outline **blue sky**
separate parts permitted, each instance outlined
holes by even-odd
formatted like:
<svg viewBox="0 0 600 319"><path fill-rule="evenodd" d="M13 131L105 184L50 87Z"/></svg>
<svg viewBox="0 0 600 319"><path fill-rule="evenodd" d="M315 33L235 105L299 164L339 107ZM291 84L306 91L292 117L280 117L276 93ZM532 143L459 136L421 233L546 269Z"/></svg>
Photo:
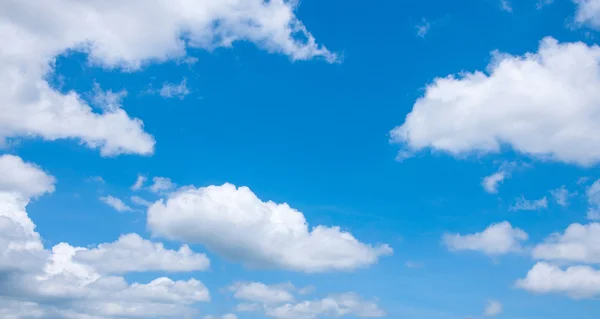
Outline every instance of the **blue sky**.
<svg viewBox="0 0 600 319"><path fill-rule="evenodd" d="M0 34L6 35L8 45L0 50L0 64L6 71L0 78L0 145L0 317L20 319L245 318L305 319L378 317L416 319L508 318L519 319L598 318L600 290L600 150L600 49L597 45L600 28L600 3L596 0L542 0L376 1L372 3L305 0L297 3L280 0L79 2L60 0L47 2L10 1L0 5Z"/></svg>

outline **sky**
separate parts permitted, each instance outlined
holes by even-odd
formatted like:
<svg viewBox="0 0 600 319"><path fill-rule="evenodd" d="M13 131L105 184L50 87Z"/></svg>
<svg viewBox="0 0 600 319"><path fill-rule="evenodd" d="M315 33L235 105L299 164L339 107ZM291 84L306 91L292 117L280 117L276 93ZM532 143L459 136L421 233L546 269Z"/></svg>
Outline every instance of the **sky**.
<svg viewBox="0 0 600 319"><path fill-rule="evenodd" d="M0 144L0 317L10 319L307 319L330 318L456 319L597 319L600 312L600 51L600 0L383 0L367 2L332 0L109 0L0 1Z"/></svg>

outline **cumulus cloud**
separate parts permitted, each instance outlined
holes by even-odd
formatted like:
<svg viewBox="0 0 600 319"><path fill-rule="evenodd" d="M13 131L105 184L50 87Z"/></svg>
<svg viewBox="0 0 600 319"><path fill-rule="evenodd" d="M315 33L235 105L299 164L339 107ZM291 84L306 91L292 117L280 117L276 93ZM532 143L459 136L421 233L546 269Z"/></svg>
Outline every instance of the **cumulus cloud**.
<svg viewBox="0 0 600 319"><path fill-rule="evenodd" d="M487 193L494 194L498 193L498 188L500 184L504 182L504 180L510 177L512 173L517 167L517 163L513 162L506 162L502 164L497 172L491 175L485 177L482 181L482 186Z"/></svg>
<svg viewBox="0 0 600 319"><path fill-rule="evenodd" d="M534 200L529 200L523 197L519 197L518 199L517 197L516 203L509 208L510 210L515 211L533 211L537 210L546 209L548 206L548 201L547 197L544 197L540 199Z"/></svg>
<svg viewBox="0 0 600 319"><path fill-rule="evenodd" d="M111 275L115 273L150 270L165 271L177 271L186 269L177 269L157 259L172 258L192 268L201 268L202 255L193 254L185 246L178 251L165 250L162 245L143 240L135 235L127 235L115 243L101 245L91 249L76 247L63 243L53 246L51 250L45 249L41 239L26 211L30 198L54 190L54 179L36 166L13 157L9 161L0 161L0 171L6 171L7 167L14 170L20 170L29 178L27 183L14 183L10 175L0 174L0 231L0 312L2 318L32 318L51 319L94 318L112 319L127 318L179 318L195 314L194 303L210 300L209 292L202 283L194 279L175 281L168 278L159 278L146 283L129 283L122 277ZM137 257L129 260L124 260L123 254Z"/></svg>
<svg viewBox="0 0 600 319"><path fill-rule="evenodd" d="M238 282L228 287L229 291L234 292L233 297L237 299L256 303L269 304L273 304L293 301L294 297L291 291L294 291L294 286L290 284L284 285L271 285L271 286L258 282Z"/></svg>
<svg viewBox="0 0 600 319"><path fill-rule="evenodd" d="M115 209L116 211L121 212L126 212L133 211L133 209L126 204L121 200L117 198L110 195L102 197L98 199L107 205Z"/></svg>
<svg viewBox="0 0 600 319"><path fill-rule="evenodd" d="M27 197L36 197L45 193L50 193L54 191L55 178L47 174L34 164L26 163L19 157L11 155L2 155L0 158L0 192L15 192Z"/></svg>
<svg viewBox="0 0 600 319"><path fill-rule="evenodd" d="M294 60L305 60L320 57L332 62L337 60L336 55L319 45L295 15L297 1L272 0L196 1L177 0L166 2L157 0L95 1L59 0L49 1L24 0L20 1L1 1L0 6L0 31L6 44L0 48L0 100L0 142L12 137L37 137L45 140L76 139L91 148L98 149L104 157L122 154L139 154L148 155L153 153L155 141L151 135L145 132L142 120L131 118L119 104L99 108L99 112L93 109L74 91L63 93L52 87L46 80L54 71L54 58L66 52L79 51L87 54L91 63L109 68L118 68L134 71L146 64L185 57L187 47L211 50L218 47L230 47L236 41L249 41L269 52L285 54Z"/></svg>
<svg viewBox="0 0 600 319"><path fill-rule="evenodd" d="M343 293L345 294L332 295L322 299L309 301L305 301L297 303L289 303L272 308L266 309L265 314L270 317L281 319L311 319L323 316L338 317L349 315L360 317L381 317L386 315L384 311L374 302L365 300L355 293Z"/></svg>
<svg viewBox="0 0 600 319"><path fill-rule="evenodd" d="M600 271L588 266L574 266L563 269L557 266L544 262L539 262L530 270L524 279L520 279L516 282L516 286L531 292L540 294L555 293L563 293L575 299L590 298L600 296Z"/></svg>
<svg viewBox="0 0 600 319"><path fill-rule="evenodd" d="M568 227L564 233L555 233L551 235L542 243L537 245L532 252L534 258L537 259L552 261L563 261L577 263L600 264L600 224L596 223L592 223L588 225L573 224Z"/></svg>
<svg viewBox="0 0 600 319"><path fill-rule="evenodd" d="M79 249L72 258L77 262L90 265L99 272L103 273L118 274L134 272L156 271L175 272L184 272L199 271L208 269L210 265L209 259L203 254L194 253L187 245L183 245L178 251L166 249L161 243L154 243L144 239L137 234L127 234L120 237L116 242L112 243L101 244L97 247L92 249Z"/></svg>
<svg viewBox="0 0 600 319"><path fill-rule="evenodd" d="M586 25L591 27L595 29L600 29L600 0L573 0L573 2L577 4L577 10L575 20L578 24L582 25Z"/></svg>
<svg viewBox="0 0 600 319"><path fill-rule="evenodd" d="M466 72L461 75L435 79L426 89L424 96L418 99L402 125L395 128L391 133L392 141L403 145L405 154L427 149L446 152L456 156L462 156L474 153L498 153L507 145L516 151L533 157L582 165L590 165L600 162L600 128L597 124L600 119L600 47L581 43L558 43L554 38L545 38L541 42L538 52L518 56L496 53L486 72Z"/></svg>
<svg viewBox="0 0 600 319"><path fill-rule="evenodd" d="M511 224L507 222L501 222L503 223L493 224L482 232L467 235L453 234L445 234L443 237L443 242L450 251L462 251L466 250L473 251L479 251L487 255L493 256L522 251L521 242L527 240L528 236L526 232L518 228L513 228Z"/></svg>
<svg viewBox="0 0 600 319"><path fill-rule="evenodd" d="M492 317L496 316L502 313L503 308L502 304L498 301L494 300L489 300L486 306L484 313L485 316Z"/></svg>
<svg viewBox="0 0 600 319"><path fill-rule="evenodd" d="M320 272L336 270L351 270L376 263L380 257L391 254L393 249L386 245L372 246L359 241L349 233L343 231L338 227L316 226L310 229L304 215L287 204L278 204L271 201L263 202L247 187L237 187L230 184L219 186L211 186L199 188L187 187L170 194L166 200L161 200L149 207L147 217L148 228L154 235L185 242L202 244L211 250L231 260L242 262L249 267L278 268L307 272Z"/></svg>

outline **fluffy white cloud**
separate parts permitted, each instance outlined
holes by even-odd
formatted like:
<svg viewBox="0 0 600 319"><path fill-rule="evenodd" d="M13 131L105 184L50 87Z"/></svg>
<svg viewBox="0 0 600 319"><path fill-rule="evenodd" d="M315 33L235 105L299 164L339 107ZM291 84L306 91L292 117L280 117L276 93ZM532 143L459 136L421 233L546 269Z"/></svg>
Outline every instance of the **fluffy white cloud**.
<svg viewBox="0 0 600 319"><path fill-rule="evenodd" d="M187 245L183 245L178 251L166 249L161 243L156 243L146 240L135 234L128 234L120 237L116 242L112 243L101 244L96 248L78 250L72 258L78 262L89 265L99 272L103 273L116 274L134 272L152 271L183 272L206 270L210 265L209 259L203 254L194 253Z"/></svg>
<svg viewBox="0 0 600 319"><path fill-rule="evenodd" d="M464 250L479 251L492 256L506 254L512 252L518 252L522 251L521 242L528 239L527 233L518 228L513 228L511 224L507 222L501 222L503 223L493 224L482 232L468 235L452 234L445 234L443 237L443 243L452 251L462 251Z"/></svg>
<svg viewBox="0 0 600 319"><path fill-rule="evenodd" d="M600 29L600 0L573 0L573 2L577 4L578 7L575 19L577 23L587 25L595 29Z"/></svg>
<svg viewBox="0 0 600 319"><path fill-rule="evenodd" d="M133 211L133 209L126 204L121 200L117 198L110 195L108 196L100 197L99 200L118 211L119 212L126 212Z"/></svg>
<svg viewBox="0 0 600 319"><path fill-rule="evenodd" d="M169 191L175 188L177 186L171 180L171 179L163 177L154 177L153 179L153 183L149 188L151 192L158 193Z"/></svg>
<svg viewBox="0 0 600 319"><path fill-rule="evenodd" d="M509 208L510 210L515 211L519 211L523 210L528 211L533 211L537 210L546 209L548 205L548 201L547 197L544 197L540 199L536 200L528 200L523 197L518 197L515 204Z"/></svg>
<svg viewBox="0 0 600 319"><path fill-rule="evenodd" d="M280 319L311 319L323 316L339 317L349 315L361 317L380 317L385 316L385 312L374 302L370 301L366 301L358 295L354 293L343 293L345 294L332 295L323 299L310 301L305 301L297 303L289 303L277 307L265 309L265 315Z"/></svg>
<svg viewBox="0 0 600 319"><path fill-rule="evenodd" d="M62 93L52 87L46 79L54 70L54 57L69 51L80 51L86 53L92 63L106 67L134 70L149 62L186 57L186 46L205 49L230 46L237 41L250 41L268 51L288 55L294 60L305 60L320 56L333 63L337 57L319 45L294 14L298 1L270 0L197 1L175 0L166 2L158 0L92 1L64 0L48 1L24 0L0 2L0 33L5 43L0 49L0 101L0 141L16 136L37 137L47 140L75 139L92 148L99 148L103 156L112 156L127 153L147 155L153 153L155 141L144 129L142 121L131 117L118 105L103 105L98 112L85 103L76 92Z"/></svg>
<svg viewBox="0 0 600 319"><path fill-rule="evenodd" d="M194 254L185 246L178 251L165 250L160 244L153 244L134 235L127 235L115 243L101 245L97 248L89 249L72 246L66 243L57 244L50 250L45 249L32 221L25 210L31 197L54 190L54 179L32 164L26 163L19 159L12 158L10 162L0 161L0 167L22 170L29 180L25 183L14 183L11 175L0 174L0 218L0 317L5 318L71 319L76 318L96 319L143 318L179 318L195 314L192 304L210 300L209 292L203 284L194 279L176 281L166 278L159 278L148 283L127 283L123 277L112 276L108 273L150 270L177 271L205 267L206 262L203 255ZM170 258L185 265L165 265L162 258ZM125 260L123 254L128 254L131 260Z"/></svg>
<svg viewBox="0 0 600 319"><path fill-rule="evenodd" d="M544 243L537 245L532 252L534 258L537 259L553 261L562 261L583 263L600 264L600 224L596 223L592 223L588 225L574 224L569 226L563 234L557 233L551 235L546 239Z"/></svg>
<svg viewBox="0 0 600 319"><path fill-rule="evenodd" d="M485 316L491 317L496 316L502 313L503 307L501 303L495 300L489 300L484 311Z"/></svg>
<svg viewBox="0 0 600 319"><path fill-rule="evenodd" d="M294 295L290 292L295 289L291 284L283 285L271 285L271 286L258 282L239 282L230 286L228 289L234 293L233 296L234 298L246 301L265 304L272 304L290 302L294 300Z"/></svg>
<svg viewBox="0 0 600 319"><path fill-rule="evenodd" d="M495 194L498 193L498 188L499 184L503 182L507 176L506 172L502 171L499 171L489 176L487 176L482 180L482 185L485 191L491 194Z"/></svg>
<svg viewBox="0 0 600 319"><path fill-rule="evenodd" d="M54 187L55 179L41 170L35 165L30 163L26 163L19 157L11 155L2 155L0 158L0 192L16 192L26 197L34 197L54 191Z"/></svg>
<svg viewBox="0 0 600 319"><path fill-rule="evenodd" d="M530 270L525 279L519 279L516 283L517 287L536 293L544 294L551 293L564 293L573 298L591 298L596 296L600 296L600 271L588 266L576 266L570 267L565 270L553 265L543 262L539 262Z"/></svg>
<svg viewBox="0 0 600 319"><path fill-rule="evenodd" d="M446 152L458 156L473 153L497 153L506 145L521 153L540 158L584 165L591 165L600 162L600 128L597 124L600 120L600 47L587 45L583 43L558 43L555 39L545 38L541 43L538 52L519 56L496 53L493 61L488 67L488 72L475 72L435 79L426 89L424 96L418 99L402 125L391 131L392 141L404 145L403 154L428 149Z"/></svg>
<svg viewBox="0 0 600 319"><path fill-rule="evenodd" d="M371 246L360 242L349 233L343 231L338 227L317 226L310 229L303 214L286 204L278 204L271 201L263 202L247 187L237 187L230 184L197 188L187 187L169 195L168 199L158 201L148 209L148 227L154 235L191 243L199 243L231 260L242 262L251 267L273 267L308 272L319 272L335 270L349 270L370 265L377 262L380 256L392 254L392 249L386 245Z"/></svg>

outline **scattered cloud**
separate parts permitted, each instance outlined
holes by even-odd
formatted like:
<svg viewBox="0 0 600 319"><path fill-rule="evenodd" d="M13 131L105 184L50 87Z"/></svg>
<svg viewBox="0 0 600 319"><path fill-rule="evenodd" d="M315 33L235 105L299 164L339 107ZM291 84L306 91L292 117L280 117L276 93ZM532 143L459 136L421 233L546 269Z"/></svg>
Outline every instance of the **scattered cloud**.
<svg viewBox="0 0 600 319"><path fill-rule="evenodd" d="M102 197L98 199L107 205L115 209L116 211L121 212L129 212L134 210L126 204L121 200L117 198L110 195Z"/></svg>
<svg viewBox="0 0 600 319"><path fill-rule="evenodd" d="M591 298L600 296L600 271L588 266L574 266L563 269L557 266L549 264L545 262L539 262L530 270L525 279L520 279L516 282L516 286L531 292L540 294L557 293L563 293L575 299Z"/></svg>
<svg viewBox="0 0 600 319"><path fill-rule="evenodd" d="M493 317L498 315L502 313L503 308L502 304L498 301L494 300L489 300L484 311L484 315L488 317Z"/></svg>
<svg viewBox="0 0 600 319"><path fill-rule="evenodd" d="M510 210L515 211L534 211L538 210L547 209L548 205L548 201L547 197L544 197L540 199L534 200L528 200L523 197L518 197L515 204L509 208Z"/></svg>
<svg viewBox="0 0 600 319"><path fill-rule="evenodd" d="M532 252L534 258L540 260L583 263L594 264L600 264L600 224L596 223L592 223L588 225L573 224L568 227L563 234L559 233L551 234L543 243L536 245Z"/></svg>
<svg viewBox="0 0 600 319"><path fill-rule="evenodd" d="M600 179L597 180L587 189L586 194L588 201L590 207L589 207L588 211L587 216L589 220L600 220Z"/></svg>
<svg viewBox="0 0 600 319"><path fill-rule="evenodd" d="M19 158L3 156L0 160L0 172L20 171L27 179L15 182L10 175L0 174L0 256L0 289L3 293L0 302L0 316L8 318L92 318L114 319L129 317L143 318L147 317L178 318L194 315L197 310L193 307L196 303L210 300L208 289L200 282L194 279L175 281L165 277L155 279L147 283L127 283L126 279L113 274L149 269L177 271L176 266L164 263L163 257L174 257L179 261L198 256L184 249L177 252L164 249L162 245L143 240L136 235L127 235L115 243L100 245L96 248L89 249L62 243L55 245L51 250L44 248L43 242L26 210L30 199L53 191L55 179L32 164L26 163ZM124 255L133 256L137 258L125 258Z"/></svg>
<svg viewBox="0 0 600 319"><path fill-rule="evenodd" d="M380 257L392 254L392 249L387 245L374 246L362 243L347 232L343 231L338 227L317 226L310 228L303 214L286 204L278 204L271 201L263 202L247 187L237 187L230 184L219 186L211 186L199 188L186 187L169 195L167 199L153 204L148 210L148 229L156 236L192 243L202 244L210 250L234 261L238 261L250 267L271 268L280 268L311 273L338 270L351 270L376 263Z"/></svg>
<svg viewBox="0 0 600 319"><path fill-rule="evenodd" d="M518 228L513 228L511 224L507 222L501 222L503 223L493 224L482 232L468 235L452 234L447 234L443 236L443 242L450 251L478 251L491 256L501 255L513 252L519 252L523 250L521 242L528 239L527 233Z"/></svg>
<svg viewBox="0 0 600 319"><path fill-rule="evenodd" d="M500 3L502 10L512 13L513 11L512 4L507 0L500 0Z"/></svg>
<svg viewBox="0 0 600 319"><path fill-rule="evenodd" d="M420 262L410 261L405 262L405 264L407 268L415 269L419 269L424 267L424 263Z"/></svg>
<svg viewBox="0 0 600 319"><path fill-rule="evenodd" d="M237 299L254 303L269 304L274 304L294 301L294 297L291 292L295 288L289 284L285 285L274 285L270 286L259 282L239 282L230 286L228 290L234 293L233 297Z"/></svg>
<svg viewBox="0 0 600 319"><path fill-rule="evenodd" d="M417 36L424 38L428 33L431 27L431 25L429 21L427 19L423 18L421 23L417 24L415 27L417 31Z"/></svg>
<svg viewBox="0 0 600 319"><path fill-rule="evenodd" d="M162 177L154 177L153 179L153 183L149 188L151 192L156 193L160 193L174 189L177 185L173 183L170 178Z"/></svg>
<svg viewBox="0 0 600 319"><path fill-rule="evenodd" d="M147 207L151 205L153 203L140 197L133 195L135 196L131 196L130 199L134 204L141 206L145 206Z"/></svg>
<svg viewBox="0 0 600 319"><path fill-rule="evenodd" d="M97 247L92 249L78 249L72 257L73 260L85 265L89 265L101 273L112 274L119 274L137 272L159 271L170 272L185 272L200 271L208 269L210 265L209 259L203 254L194 253L187 245L183 245L179 250L170 250L165 248L162 243L154 243L144 239L137 234L127 234L120 237L116 242L112 243L101 244Z"/></svg>
<svg viewBox="0 0 600 319"><path fill-rule="evenodd" d="M512 173L517 167L517 163L513 162L506 162L502 164L497 172L484 178L482 182L482 186L487 193L493 194L497 194L499 185L504 182L504 180L510 177Z"/></svg>
<svg viewBox="0 0 600 319"><path fill-rule="evenodd" d="M552 190L550 192L556 203L560 205L561 206L565 207L569 205L569 198L575 194L570 193L568 189L563 185L560 188Z"/></svg>
<svg viewBox="0 0 600 319"><path fill-rule="evenodd" d="M105 184L106 183L104 179L100 176L94 176L86 179L87 182L93 182L101 184Z"/></svg>
<svg viewBox="0 0 600 319"><path fill-rule="evenodd" d="M209 315L202 317L205 319L237 319L237 316L234 314L230 313L220 316Z"/></svg>
<svg viewBox="0 0 600 319"><path fill-rule="evenodd" d="M600 31L600 0L572 0L577 6L577 10L575 18L575 22L580 25L584 25Z"/></svg>
<svg viewBox="0 0 600 319"><path fill-rule="evenodd" d="M220 47L231 47L234 42L248 41L269 52L287 55L293 60L305 60L321 58L333 63L338 61L337 55L320 46L296 16L297 1L268 1L258 0L232 1L170 2L167 10L163 1L153 0L148 1L134 0L117 4L90 1L60 0L41 4L27 1L10 2L2 5L2 11L6 13L0 20L0 30L12 30L6 33L5 42L11 44L0 51L0 65L4 71L0 76L0 140L5 141L13 137L34 137L50 141L61 139L76 139L91 148L99 149L103 156L130 154L151 155L154 151L155 139L144 131L143 121L130 117L120 105L103 104L100 113L94 112L75 91L63 93L53 88L47 80L47 75L54 72L54 58L66 52L79 51L86 53L90 62L101 67L134 71L149 63L186 58L187 47L210 50ZM160 24L155 18L160 16Z"/></svg>
<svg viewBox="0 0 600 319"><path fill-rule="evenodd" d="M136 191L141 189L144 185L147 180L147 179L144 175L138 174L137 178L135 182L131 187L132 190Z"/></svg>
<svg viewBox="0 0 600 319"><path fill-rule="evenodd" d="M267 316L279 319L311 319L323 316L334 317L339 317L348 315L352 315L360 317L382 317L386 315L385 313L375 302L363 300L360 296L354 293L345 293L343 294L333 295L319 300L305 301L297 303L290 303L271 308L267 308L265 312Z"/></svg>
<svg viewBox="0 0 600 319"><path fill-rule="evenodd" d="M403 152L414 153L421 150L428 149L446 152L456 156L462 156L475 153L483 154L500 152L505 145L518 152L537 158L587 166L600 162L600 128L597 124L600 120L600 79L597 75L600 71L600 47L595 45L589 46L583 43L558 43L554 38L545 38L541 42L538 52L519 56L496 53L487 73L479 71L436 79L426 88L424 96L418 99L403 124L392 130L392 141L403 145ZM568 61L579 61L575 65Z"/></svg>
<svg viewBox="0 0 600 319"><path fill-rule="evenodd" d="M186 96L190 94L190 90L187 87L187 80L185 77L179 84L173 83L165 82L161 88L158 92L159 95L165 98L177 98L183 100Z"/></svg>

